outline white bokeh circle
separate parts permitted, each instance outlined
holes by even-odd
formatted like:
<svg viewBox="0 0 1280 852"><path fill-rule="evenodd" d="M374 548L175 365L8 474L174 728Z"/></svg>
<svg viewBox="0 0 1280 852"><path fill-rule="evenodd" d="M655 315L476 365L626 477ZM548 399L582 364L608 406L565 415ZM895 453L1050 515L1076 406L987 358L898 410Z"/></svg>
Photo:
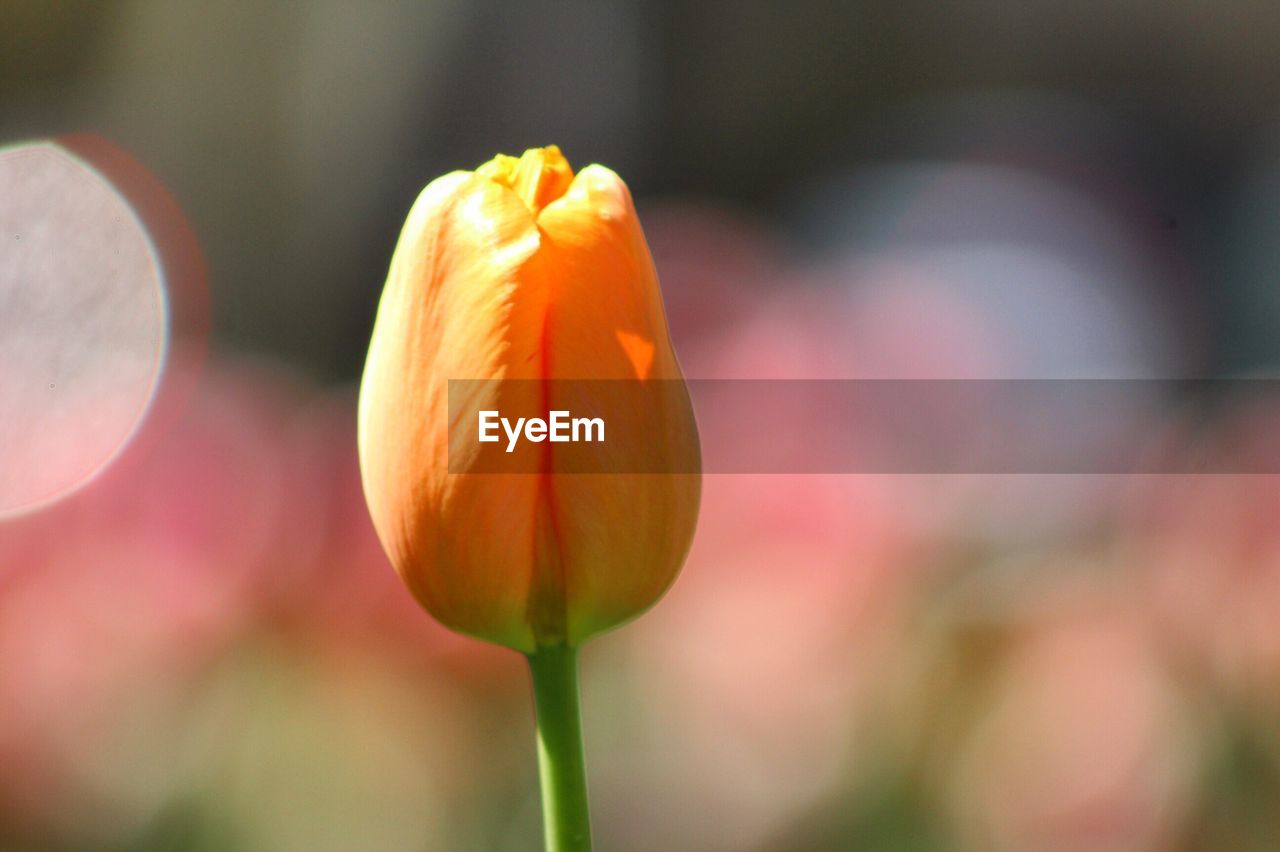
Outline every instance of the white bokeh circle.
<svg viewBox="0 0 1280 852"><path fill-rule="evenodd" d="M53 143L36 143L0 150L0 517L24 512L67 495L91 479L123 449L144 418L159 381L166 354L167 312L163 275L153 244L128 202L92 166Z"/></svg>

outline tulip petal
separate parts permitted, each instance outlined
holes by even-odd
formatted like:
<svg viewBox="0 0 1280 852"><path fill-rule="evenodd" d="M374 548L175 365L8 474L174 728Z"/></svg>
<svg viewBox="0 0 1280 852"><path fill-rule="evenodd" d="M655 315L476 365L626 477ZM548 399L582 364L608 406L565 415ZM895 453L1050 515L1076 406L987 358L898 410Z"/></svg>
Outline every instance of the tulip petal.
<svg viewBox="0 0 1280 852"><path fill-rule="evenodd" d="M448 441L468 437L448 428L447 379L456 378L538 379L547 287L533 262L541 241L530 211L512 191L481 176L458 172L430 183L413 206L396 249L378 315L361 389L359 439L365 489L374 523L393 563L417 599L444 624L456 630L529 651L535 644L526 615L538 543L535 511L541 487L537 474L488 475L448 474ZM524 393L530 383L505 382L487 387L495 394ZM529 401L497 398L485 402L484 407L529 407Z"/></svg>
<svg viewBox="0 0 1280 852"><path fill-rule="evenodd" d="M698 470L699 449L693 413L669 337L656 274L629 192L621 179L609 169L594 164L583 169L563 196L545 207L537 219L544 238L540 256L553 271L544 344L548 378L627 380L617 393L606 393L601 405L615 408L612 419L626 418L628 432L652 436L645 444L630 443L620 450L644 456L631 460L610 456L610 470L669 470L673 473L557 473L549 484L551 509L559 532L566 598L566 640L572 644L637 615L654 603L674 580L692 541L700 493ZM652 393L628 391L654 379Z"/></svg>

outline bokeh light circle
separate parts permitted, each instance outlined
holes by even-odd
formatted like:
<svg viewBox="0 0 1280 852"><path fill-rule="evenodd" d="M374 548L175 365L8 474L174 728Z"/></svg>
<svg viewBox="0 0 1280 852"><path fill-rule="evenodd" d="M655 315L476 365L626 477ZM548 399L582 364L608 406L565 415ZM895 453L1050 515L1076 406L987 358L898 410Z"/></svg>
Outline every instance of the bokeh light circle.
<svg viewBox="0 0 1280 852"><path fill-rule="evenodd" d="M43 142L0 149L0 359L0 517L22 513L70 494L104 468L128 443L142 421L158 386L167 350L168 322L164 281L155 247L131 205L97 169L57 144Z"/></svg>

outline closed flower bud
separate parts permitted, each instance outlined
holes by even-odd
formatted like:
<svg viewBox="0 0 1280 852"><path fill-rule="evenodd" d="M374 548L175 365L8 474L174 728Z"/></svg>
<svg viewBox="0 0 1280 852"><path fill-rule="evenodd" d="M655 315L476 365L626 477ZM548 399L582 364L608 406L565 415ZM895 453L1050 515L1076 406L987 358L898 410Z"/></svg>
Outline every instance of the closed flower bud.
<svg viewBox="0 0 1280 852"><path fill-rule="evenodd" d="M593 164L575 175L557 148L549 146L515 157L499 156L473 172L453 172L432 182L415 202L399 239L378 313L360 393L359 445L365 493L377 532L396 570L425 609L454 629L531 654L543 645L575 645L642 612L659 598L679 571L692 539L700 496L699 451L695 421L669 337L655 270L626 185L612 170ZM537 453L538 463L523 472L477 473L480 455L456 451L476 434L450 421L449 380L493 380L489 408L554 409L546 388L577 380L620 380L663 388L655 404L614 407L635 422L609 425L646 436L613 452L644 453L660 460L661 473L652 465L619 463L599 474L556 469L566 444L523 444L519 453Z"/></svg>

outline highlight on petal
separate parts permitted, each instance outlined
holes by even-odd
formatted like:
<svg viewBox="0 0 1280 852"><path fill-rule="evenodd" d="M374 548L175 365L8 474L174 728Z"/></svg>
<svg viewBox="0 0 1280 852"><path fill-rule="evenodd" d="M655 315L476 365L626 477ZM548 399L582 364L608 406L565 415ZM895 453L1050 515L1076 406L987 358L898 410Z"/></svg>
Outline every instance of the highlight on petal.
<svg viewBox="0 0 1280 852"><path fill-rule="evenodd" d="M619 343L629 358L635 371L636 378L642 381L648 378L652 366L655 348L652 341L631 332L620 330L615 333Z"/></svg>

